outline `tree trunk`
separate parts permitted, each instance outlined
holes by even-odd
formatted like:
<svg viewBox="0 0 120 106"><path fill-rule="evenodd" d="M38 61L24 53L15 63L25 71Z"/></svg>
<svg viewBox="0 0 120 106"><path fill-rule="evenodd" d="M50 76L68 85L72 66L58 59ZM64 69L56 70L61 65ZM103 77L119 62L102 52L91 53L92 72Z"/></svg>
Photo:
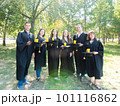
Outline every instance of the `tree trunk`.
<svg viewBox="0 0 120 106"><path fill-rule="evenodd" d="M120 32L118 35L118 44L120 44Z"/></svg>
<svg viewBox="0 0 120 106"><path fill-rule="evenodd" d="M114 39L114 34L112 34L112 43Z"/></svg>
<svg viewBox="0 0 120 106"><path fill-rule="evenodd" d="M107 41L108 38L106 34L105 39L107 43Z"/></svg>
<svg viewBox="0 0 120 106"><path fill-rule="evenodd" d="M100 26L99 28L99 41L100 39Z"/></svg>
<svg viewBox="0 0 120 106"><path fill-rule="evenodd" d="M7 25L7 19L5 19L5 25L4 29L5 27L3 34L3 46L6 46L6 37Z"/></svg>
<svg viewBox="0 0 120 106"><path fill-rule="evenodd" d="M3 37L3 46L6 46L6 32L5 30Z"/></svg>
<svg viewBox="0 0 120 106"><path fill-rule="evenodd" d="M37 19L33 18L31 27L31 31L34 35L35 29L34 31L35 23L36 20Z"/></svg>
<svg viewBox="0 0 120 106"><path fill-rule="evenodd" d="M85 16L85 21L84 19L85 23L84 21L85 25L85 32L86 30L86 13Z"/></svg>
<svg viewBox="0 0 120 106"><path fill-rule="evenodd" d="M105 35L103 35L103 44L105 44Z"/></svg>
<svg viewBox="0 0 120 106"><path fill-rule="evenodd" d="M86 0L84 0L84 18L85 30L86 32Z"/></svg>

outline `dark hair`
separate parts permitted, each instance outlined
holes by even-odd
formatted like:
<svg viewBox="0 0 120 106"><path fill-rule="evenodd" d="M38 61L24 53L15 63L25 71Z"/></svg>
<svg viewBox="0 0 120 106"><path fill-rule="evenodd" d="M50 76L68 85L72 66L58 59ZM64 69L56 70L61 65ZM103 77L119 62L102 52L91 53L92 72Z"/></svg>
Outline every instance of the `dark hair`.
<svg viewBox="0 0 120 106"><path fill-rule="evenodd" d="M69 34L70 33L66 30L68 34L67 33L67 38L68 42L71 42ZM63 42L65 42L64 35L65 30L64 29L62 38Z"/></svg>
<svg viewBox="0 0 120 106"><path fill-rule="evenodd" d="M32 23L29 22L25 22L26 25L27 23L30 24Z"/></svg>
<svg viewBox="0 0 120 106"><path fill-rule="evenodd" d="M44 30L44 33L43 38L45 35L45 30L41 28L39 31L38 36L37 34L37 38L39 36L41 31Z"/></svg>
<svg viewBox="0 0 120 106"><path fill-rule="evenodd" d="M94 34L95 35L95 39L96 39L96 35L94 31L92 30L88 32L87 40L90 40L90 34Z"/></svg>
<svg viewBox="0 0 120 106"><path fill-rule="evenodd" d="M58 31L55 29L54 28L51 32L50 38L54 37L53 36L53 31L56 30L57 32L56 36L58 39Z"/></svg>

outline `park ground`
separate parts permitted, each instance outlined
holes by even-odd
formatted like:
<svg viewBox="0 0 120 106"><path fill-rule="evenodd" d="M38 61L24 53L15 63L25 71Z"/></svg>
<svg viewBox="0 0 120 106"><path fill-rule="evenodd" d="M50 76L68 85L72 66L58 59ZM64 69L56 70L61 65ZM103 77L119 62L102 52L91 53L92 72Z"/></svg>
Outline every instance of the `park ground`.
<svg viewBox="0 0 120 106"><path fill-rule="evenodd" d="M90 87L86 86L89 81L87 76L86 74L86 78L84 82L81 82L80 79L74 78L72 77L74 76L70 76L66 78L60 78L60 80L59 81L53 80L55 79L49 77L48 74L48 63L47 66L43 68L41 75L41 76L44 80L44 83L36 81L36 74L34 70L34 59L32 59L31 64L29 70L29 75L27 76L27 80L32 83L31 84L30 86L25 86L26 89L31 90L96 90L96 88L94 86ZM119 45L115 42L108 41L104 46L104 68L103 66L104 75L101 80L100 83L100 85L103 89L108 90L120 90L120 51L120 45ZM11 39L10 41L7 41L7 45L4 47L0 42L0 90L16 90L16 86L17 82L16 77L16 45L14 39L11 43Z"/></svg>

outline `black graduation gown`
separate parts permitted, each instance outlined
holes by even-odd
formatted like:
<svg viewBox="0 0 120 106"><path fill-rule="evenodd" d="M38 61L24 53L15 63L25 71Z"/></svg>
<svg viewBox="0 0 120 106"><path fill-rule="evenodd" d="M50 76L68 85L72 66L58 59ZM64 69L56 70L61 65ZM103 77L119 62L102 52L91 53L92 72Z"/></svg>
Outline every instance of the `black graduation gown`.
<svg viewBox="0 0 120 106"><path fill-rule="evenodd" d="M74 71L74 65L73 61L73 57L74 56L70 57L70 53L74 52L73 51L72 47L68 44L70 43L66 41L62 43L65 43L69 46L71 47L65 47L61 48L61 53L60 51L61 57L61 61L60 74L62 76L73 75ZM71 41L72 41L72 40L71 39Z"/></svg>
<svg viewBox="0 0 120 106"><path fill-rule="evenodd" d="M85 68L86 64L85 66L86 63L84 59L83 58L84 54L83 56L82 52L85 52L85 44L87 36L87 34L83 33L78 37L76 36L78 35L74 35L73 40L76 40L76 43L82 43L83 45L83 46L78 48L78 51L76 51L76 48L74 48L75 56L76 69L77 71L76 73L78 76L81 72L81 74L85 74L86 73L85 71L86 69Z"/></svg>
<svg viewBox="0 0 120 106"><path fill-rule="evenodd" d="M17 80L21 80L20 81L24 80L24 77L28 74L28 70L31 60L32 54L34 51L34 35L32 33L28 34L25 30L21 32L20 31L17 37L17 41L16 54L16 76ZM29 40L30 42L31 40L32 44L28 46L26 45Z"/></svg>
<svg viewBox="0 0 120 106"><path fill-rule="evenodd" d="M57 77L58 75L59 61L60 48L61 44L61 40L58 38L55 39L53 43L51 38L50 37L48 44L47 42L48 56L48 67L49 75L54 76L52 77Z"/></svg>
<svg viewBox="0 0 120 106"><path fill-rule="evenodd" d="M86 67L87 73L89 77L93 77L94 75L95 79L100 79L103 75L103 53L104 51L102 43L98 40L97 42L96 38L92 43L91 45L90 42L87 42L86 45L86 49L89 48L90 48L90 52L96 51L99 53L97 55L89 54L86 55Z"/></svg>
<svg viewBox="0 0 120 106"><path fill-rule="evenodd" d="M39 35L36 39L39 39L38 42L39 40L39 43L35 43L34 45L35 53L34 64L35 62L35 70L37 70L41 68L42 67L46 67L46 45L45 43L42 47L41 44L45 39L40 37ZM39 54L39 50L40 48L40 52Z"/></svg>

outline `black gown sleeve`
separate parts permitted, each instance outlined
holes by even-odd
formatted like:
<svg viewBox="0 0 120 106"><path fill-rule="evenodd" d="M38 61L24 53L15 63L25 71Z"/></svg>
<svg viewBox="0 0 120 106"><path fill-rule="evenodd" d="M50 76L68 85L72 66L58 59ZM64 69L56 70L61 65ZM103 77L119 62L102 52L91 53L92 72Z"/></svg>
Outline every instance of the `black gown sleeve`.
<svg viewBox="0 0 120 106"><path fill-rule="evenodd" d="M98 43L99 41L98 52L100 56L103 56L104 49L102 44L99 40Z"/></svg>
<svg viewBox="0 0 120 106"><path fill-rule="evenodd" d="M84 40L83 45L85 45L87 41L87 34L84 35Z"/></svg>
<svg viewBox="0 0 120 106"><path fill-rule="evenodd" d="M73 40L76 40L76 35L74 35L73 38Z"/></svg>
<svg viewBox="0 0 120 106"><path fill-rule="evenodd" d="M26 46L27 42L25 42L22 38L22 33L20 31L17 37L17 46L20 52L22 52Z"/></svg>

